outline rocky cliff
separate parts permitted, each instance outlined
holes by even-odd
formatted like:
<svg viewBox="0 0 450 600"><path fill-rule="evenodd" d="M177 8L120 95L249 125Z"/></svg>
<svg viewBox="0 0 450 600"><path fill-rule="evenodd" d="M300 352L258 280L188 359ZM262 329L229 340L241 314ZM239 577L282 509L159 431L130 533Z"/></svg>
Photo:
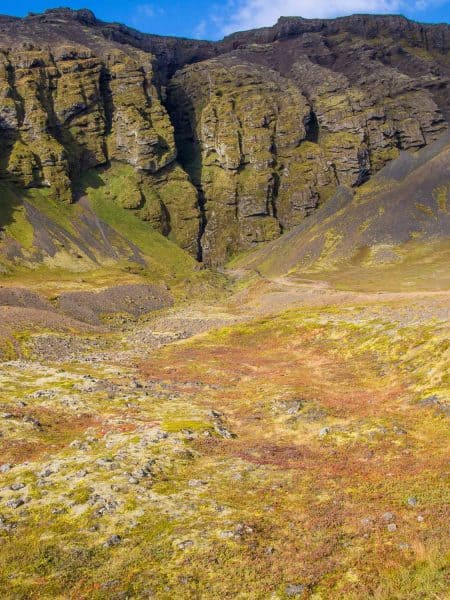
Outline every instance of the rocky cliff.
<svg viewBox="0 0 450 600"><path fill-rule="evenodd" d="M280 238L242 257L236 264L241 268L253 269L261 274L276 276L297 271L302 273L335 270L341 267L375 267L398 264L408 260L412 250L421 252L432 246L449 249L450 213L450 131L446 131L438 140L414 153L403 152L381 170L370 180L354 191L341 186L334 196L309 219L296 227Z"/></svg>
<svg viewBox="0 0 450 600"><path fill-rule="evenodd" d="M83 194L83 174L90 169L108 169L120 162L134 169L127 189L118 190L111 200L134 212L206 264L219 264L238 251L278 237L284 231L295 226L326 202L339 186L360 186L402 150L417 149L432 142L446 129L450 111L450 25L420 25L399 17L357 16L334 20L281 19L275 27L236 34L217 43L145 35L118 24L100 23L90 11L59 9L21 19L0 16L0 177L24 188L48 187L54 197L69 203Z"/></svg>

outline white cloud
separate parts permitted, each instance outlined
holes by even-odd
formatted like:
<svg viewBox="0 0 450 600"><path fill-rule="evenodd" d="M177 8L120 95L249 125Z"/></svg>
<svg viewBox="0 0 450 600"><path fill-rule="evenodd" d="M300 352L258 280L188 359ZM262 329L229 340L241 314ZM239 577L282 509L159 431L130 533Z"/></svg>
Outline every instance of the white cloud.
<svg viewBox="0 0 450 600"><path fill-rule="evenodd" d="M357 13L397 13L408 7L422 10L428 6L431 2L424 0L414 2L403 0L232 0L228 5L230 10L229 17L222 20L222 32L226 34L237 31L273 25L280 16L300 16L306 18L329 18Z"/></svg>
<svg viewBox="0 0 450 600"><path fill-rule="evenodd" d="M152 5L148 4L141 4L136 7L136 10L137 16L148 18L151 18L155 16L155 9Z"/></svg>
<svg viewBox="0 0 450 600"><path fill-rule="evenodd" d="M146 3L142 4L139 4L133 8L132 13L130 16L130 22L134 27L141 28L148 26L148 22L152 22L156 18L161 16L165 14L164 10L151 4Z"/></svg>
<svg viewBox="0 0 450 600"><path fill-rule="evenodd" d="M208 22L205 20L203 20L198 23L199 24L195 27L193 37L196 39L203 39L206 33Z"/></svg>

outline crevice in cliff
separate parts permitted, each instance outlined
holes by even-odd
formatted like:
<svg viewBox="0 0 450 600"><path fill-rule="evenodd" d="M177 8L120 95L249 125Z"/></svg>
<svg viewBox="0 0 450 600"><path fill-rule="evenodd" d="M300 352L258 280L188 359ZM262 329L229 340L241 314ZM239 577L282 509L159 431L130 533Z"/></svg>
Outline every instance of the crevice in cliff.
<svg viewBox="0 0 450 600"><path fill-rule="evenodd" d="M174 137L177 154L177 161L188 176L190 181L195 188L197 193L197 206L199 222L196 243L197 250L196 255L198 262L204 262L204 251L202 242L207 224L206 200L201 182L202 160L200 144L193 129L189 116L194 111L191 102L187 96L183 96L182 101L176 97L171 97L170 88L168 88L167 96L161 98L161 102L166 110L174 130Z"/></svg>
<svg viewBox="0 0 450 600"><path fill-rule="evenodd" d="M100 73L99 84L99 90L103 107L105 118L105 136L107 136L111 133L112 127L113 111L114 107L113 106L112 93L110 87L111 76L107 68L103 66ZM107 156L106 151L105 147L105 156Z"/></svg>
<svg viewBox="0 0 450 600"><path fill-rule="evenodd" d="M206 206L205 208L206 203L203 191L200 187L196 187L197 191L199 214L199 227L197 239L197 258L198 262L203 262L204 257L203 254L203 250L202 239L207 225Z"/></svg>
<svg viewBox="0 0 450 600"><path fill-rule="evenodd" d="M196 243L197 248L196 255L197 262L203 262L204 256L202 241L207 224L206 201L205 195L202 187L201 180L202 158L201 160L200 152L194 139L192 139L192 145L187 151L188 157L186 153L186 139L182 143L177 134L177 129L174 124L175 134L175 140L177 151L177 161L188 176L189 180L196 190L197 196L197 205L199 224Z"/></svg>
<svg viewBox="0 0 450 600"><path fill-rule="evenodd" d="M311 107L311 111L309 117L306 122L305 126L306 133L305 140L314 143L319 143L319 123L315 112Z"/></svg>
<svg viewBox="0 0 450 600"><path fill-rule="evenodd" d="M280 181L280 177L278 173L274 171L273 176L273 185L272 190L269 190L269 196L268 200L270 209L269 214L275 218L278 222L280 228L280 232L283 233L283 227L278 217L277 204L278 197L279 193Z"/></svg>

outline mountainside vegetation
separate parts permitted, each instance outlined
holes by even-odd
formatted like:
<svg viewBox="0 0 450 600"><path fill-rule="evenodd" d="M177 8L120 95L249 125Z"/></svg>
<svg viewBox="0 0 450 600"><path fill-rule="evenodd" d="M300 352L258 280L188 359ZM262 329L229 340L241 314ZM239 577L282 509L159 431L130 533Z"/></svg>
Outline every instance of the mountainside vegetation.
<svg viewBox="0 0 450 600"><path fill-rule="evenodd" d="M415 150L435 141L446 129L450 111L449 25L421 25L399 17L357 16L334 20L282 19L272 28L235 34L216 43L144 35L121 25L101 22L88 10L54 9L22 19L0 16L0 180L15 184L20 190L44 189L57 202L68 203L79 200L77 182L90 170L130 167L124 206L208 266L222 264L235 253L270 241L303 221L331 198L339 186L358 187L404 150Z"/></svg>

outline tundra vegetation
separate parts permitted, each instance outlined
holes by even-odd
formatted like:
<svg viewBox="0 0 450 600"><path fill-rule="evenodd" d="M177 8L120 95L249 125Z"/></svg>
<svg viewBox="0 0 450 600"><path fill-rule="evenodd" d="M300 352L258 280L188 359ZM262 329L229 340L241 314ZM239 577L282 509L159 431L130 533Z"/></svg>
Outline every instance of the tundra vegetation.
<svg viewBox="0 0 450 600"><path fill-rule="evenodd" d="M160 38L98 21L90 11L59 9L21 19L0 16L0 594L5 599L181 599L445 600L449 589L449 505L448 464L450 404L449 265L450 138L448 131L449 26L421 26L399 17L354 17L332 21L282 19L271 29L236 34L218 43Z"/></svg>

